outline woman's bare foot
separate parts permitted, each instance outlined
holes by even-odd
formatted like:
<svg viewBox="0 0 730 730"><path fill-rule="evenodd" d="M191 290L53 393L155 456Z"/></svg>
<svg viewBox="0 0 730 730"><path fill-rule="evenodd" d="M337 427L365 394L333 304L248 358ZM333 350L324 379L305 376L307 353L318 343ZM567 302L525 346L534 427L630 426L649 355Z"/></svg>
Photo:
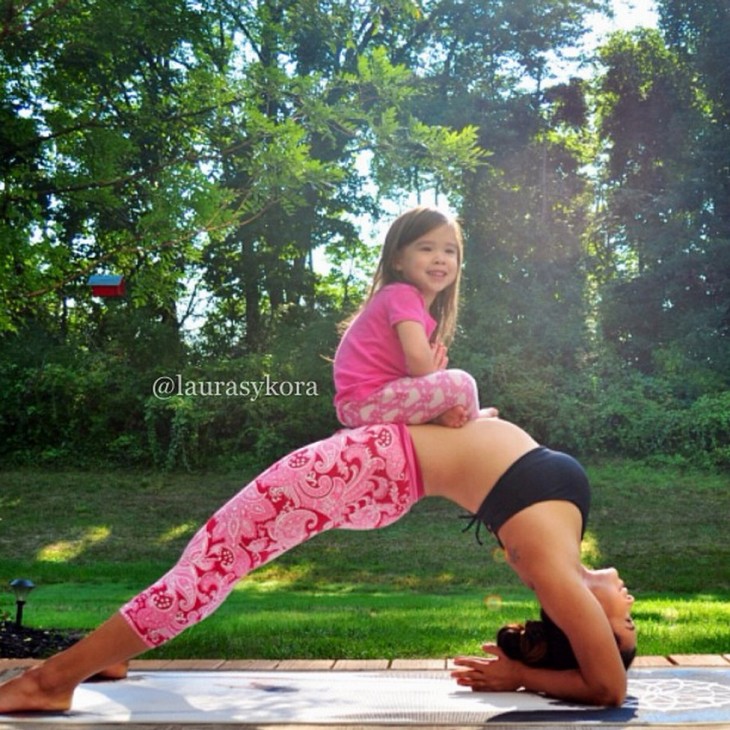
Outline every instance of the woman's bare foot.
<svg viewBox="0 0 730 730"><path fill-rule="evenodd" d="M61 690L51 691L43 685L41 667L32 667L22 674L0 685L0 714L19 712L42 711L65 711L70 708L73 694L73 690Z"/></svg>
<svg viewBox="0 0 730 730"><path fill-rule="evenodd" d="M125 661L114 664L102 670L91 677L92 680L98 679L99 680L118 680L126 678L128 674L129 663Z"/></svg>
<svg viewBox="0 0 730 730"><path fill-rule="evenodd" d="M120 613L115 613L100 626L68 648L51 657L39 665L30 669L24 674L0 685L0 713L39 711L64 711L70 708L75 687L89 677L100 676L109 679L119 679L127 675L127 660L143 652L148 648Z"/></svg>

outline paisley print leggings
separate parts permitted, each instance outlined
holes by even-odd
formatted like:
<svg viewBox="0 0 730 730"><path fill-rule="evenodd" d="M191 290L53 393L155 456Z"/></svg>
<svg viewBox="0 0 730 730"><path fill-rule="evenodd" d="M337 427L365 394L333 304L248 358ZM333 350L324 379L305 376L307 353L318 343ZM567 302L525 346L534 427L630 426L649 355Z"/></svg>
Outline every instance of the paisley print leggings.
<svg viewBox="0 0 730 730"><path fill-rule="evenodd" d="M122 607L121 614L130 626L149 647L158 646L209 615L219 606L242 577L316 534L333 528L366 530L384 527L398 520L424 495L410 437L404 425L388 424L338 432L331 437L293 452L276 463L251 482L215 513L190 541L177 564L161 578Z"/></svg>
<svg viewBox="0 0 730 730"><path fill-rule="evenodd" d="M427 423L454 406L459 405L465 407L470 420L477 418L479 411L479 401L476 381L469 373L458 369L445 369L423 376L401 378L390 382L362 401L353 401L339 404L337 410L338 418L343 425L350 428L377 423L405 423L413 425Z"/></svg>

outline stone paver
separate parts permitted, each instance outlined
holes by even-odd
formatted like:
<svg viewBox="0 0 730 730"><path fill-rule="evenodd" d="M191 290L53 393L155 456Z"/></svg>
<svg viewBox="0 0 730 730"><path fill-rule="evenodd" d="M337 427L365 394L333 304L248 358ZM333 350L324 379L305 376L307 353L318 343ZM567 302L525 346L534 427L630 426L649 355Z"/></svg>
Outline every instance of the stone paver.
<svg viewBox="0 0 730 730"><path fill-rule="evenodd" d="M638 667L648 668L659 667L657 668L666 667L671 667L675 665L666 657L662 656L652 656L649 655L645 656L637 656L633 662L632 667Z"/></svg>
<svg viewBox="0 0 730 730"><path fill-rule="evenodd" d="M228 660L224 662L220 669L234 671L268 671L276 669L281 662L278 660L261 660L252 659L248 660Z"/></svg>
<svg viewBox="0 0 730 730"><path fill-rule="evenodd" d="M720 655L706 655L688 654L686 655L669 655L669 660L675 665L683 667L730 667L730 662Z"/></svg>
<svg viewBox="0 0 730 730"><path fill-rule="evenodd" d="M390 664L390 669L395 670L410 671L433 670L445 670L447 665L447 659L431 659L425 658L423 659L393 659Z"/></svg>
<svg viewBox="0 0 730 730"><path fill-rule="evenodd" d="M319 671L332 669L336 660L322 659L291 659L289 660L283 660L278 663L276 669L280 670L299 671Z"/></svg>
<svg viewBox="0 0 730 730"><path fill-rule="evenodd" d="M391 663L385 659L361 660L342 659L336 661L333 668L336 671L376 671L387 670Z"/></svg>

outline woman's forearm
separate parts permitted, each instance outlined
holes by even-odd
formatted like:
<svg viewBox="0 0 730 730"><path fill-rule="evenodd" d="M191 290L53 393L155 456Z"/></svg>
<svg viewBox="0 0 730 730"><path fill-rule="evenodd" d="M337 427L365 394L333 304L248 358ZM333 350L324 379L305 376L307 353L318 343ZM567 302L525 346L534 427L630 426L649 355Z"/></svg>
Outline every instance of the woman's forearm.
<svg viewBox="0 0 730 730"><path fill-rule="evenodd" d="M541 669L523 666L521 673L521 684L528 691L545 694L554 698L588 704L604 706L620 706L625 698L626 688L620 691L600 681L588 683L579 670L565 670Z"/></svg>

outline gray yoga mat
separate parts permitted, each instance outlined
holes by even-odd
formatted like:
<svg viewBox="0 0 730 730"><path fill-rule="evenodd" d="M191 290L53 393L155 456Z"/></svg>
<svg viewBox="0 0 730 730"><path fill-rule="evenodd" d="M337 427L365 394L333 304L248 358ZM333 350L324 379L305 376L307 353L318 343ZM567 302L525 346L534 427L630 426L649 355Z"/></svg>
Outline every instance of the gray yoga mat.
<svg viewBox="0 0 730 730"><path fill-rule="evenodd" d="M633 669L629 675L629 696L621 708L595 708L571 704L528 693L475 693L457 686L446 672L364 672L270 671L132 671L126 680L83 684L77 689L72 710L66 713L0 716L0 728L47 723L61 728L68 725L151 724L162 727L193 725L329 725L337 727L372 725L417 725L461 727L497 724L556 727L582 725L624 727L634 725L730 725L730 668L689 668Z"/></svg>

